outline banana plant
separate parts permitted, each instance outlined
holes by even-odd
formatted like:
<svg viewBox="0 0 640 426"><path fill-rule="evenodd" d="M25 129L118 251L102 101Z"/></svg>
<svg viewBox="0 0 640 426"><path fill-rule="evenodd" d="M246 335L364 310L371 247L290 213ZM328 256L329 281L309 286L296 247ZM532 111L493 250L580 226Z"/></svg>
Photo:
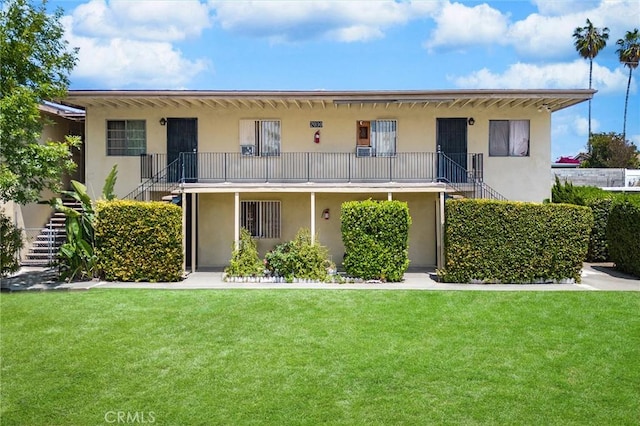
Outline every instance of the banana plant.
<svg viewBox="0 0 640 426"><path fill-rule="evenodd" d="M76 279L93 278L97 277L97 258L95 254L94 226L96 215L93 201L87 192L86 186L78 181L71 180L72 191L63 191L62 194L79 202L82 208L81 212L63 205L62 198L56 198L51 201L54 209L65 214L66 218L65 222L66 242L61 246L59 254L61 277L69 281ZM117 175L117 165L114 165L106 179L102 192L102 199L111 200L115 199L114 188Z"/></svg>

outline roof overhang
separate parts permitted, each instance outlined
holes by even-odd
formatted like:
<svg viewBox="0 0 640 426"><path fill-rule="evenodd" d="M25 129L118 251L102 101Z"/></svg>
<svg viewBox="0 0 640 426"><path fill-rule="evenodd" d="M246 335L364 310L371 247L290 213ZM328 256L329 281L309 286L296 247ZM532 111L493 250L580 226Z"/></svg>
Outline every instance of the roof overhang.
<svg viewBox="0 0 640 426"><path fill-rule="evenodd" d="M384 108L422 108L431 107L449 109L468 107L481 109L490 107L499 108L530 107L543 111L554 112L591 99L597 91L588 89L580 89L502 90L441 90L419 91L255 91L167 90L71 90L61 103L77 108L105 107L122 108L156 107L160 108L173 107L183 108L202 107L229 109L246 109L250 108L273 109L305 109L348 108L370 106Z"/></svg>

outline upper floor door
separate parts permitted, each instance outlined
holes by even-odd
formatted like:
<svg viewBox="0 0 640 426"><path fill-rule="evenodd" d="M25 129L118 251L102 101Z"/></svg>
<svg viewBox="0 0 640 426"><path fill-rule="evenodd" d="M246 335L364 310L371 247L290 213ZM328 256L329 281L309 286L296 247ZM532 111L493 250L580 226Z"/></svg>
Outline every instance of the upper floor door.
<svg viewBox="0 0 640 426"><path fill-rule="evenodd" d="M437 133L436 142L440 150L459 167L454 167L443 165L439 165L440 170L442 177L452 182L466 182L467 156L467 118L437 118L436 129Z"/></svg>
<svg viewBox="0 0 640 426"><path fill-rule="evenodd" d="M173 165L168 171L168 180L176 182L182 177L188 182L193 182L197 181L198 172L197 167L198 136L197 133L197 118L168 118L166 123L167 131L167 159L168 165ZM182 158L182 161L175 161Z"/></svg>

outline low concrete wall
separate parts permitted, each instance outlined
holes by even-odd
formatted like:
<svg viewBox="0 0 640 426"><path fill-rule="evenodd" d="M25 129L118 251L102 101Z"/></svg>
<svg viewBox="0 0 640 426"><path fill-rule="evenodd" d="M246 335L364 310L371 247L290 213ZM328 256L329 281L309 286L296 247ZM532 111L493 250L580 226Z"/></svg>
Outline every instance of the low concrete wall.
<svg viewBox="0 0 640 426"><path fill-rule="evenodd" d="M555 183L555 176L558 176L561 182L568 181L577 186L615 187L625 187L625 169L621 168L551 168L551 178L552 184Z"/></svg>

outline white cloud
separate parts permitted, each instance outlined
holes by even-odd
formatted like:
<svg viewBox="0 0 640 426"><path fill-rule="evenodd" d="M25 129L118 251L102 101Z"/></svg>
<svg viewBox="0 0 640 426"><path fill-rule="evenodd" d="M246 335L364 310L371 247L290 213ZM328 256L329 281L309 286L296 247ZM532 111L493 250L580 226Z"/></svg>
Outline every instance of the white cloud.
<svg viewBox="0 0 640 426"><path fill-rule="evenodd" d="M176 41L199 36L203 30L211 26L211 20L208 6L196 0L134 1L113 0L108 3L104 0L92 0L87 3L79 5L73 12L74 31L77 35L89 37L121 37L142 40L165 41Z"/></svg>
<svg viewBox="0 0 640 426"><path fill-rule="evenodd" d="M78 63L72 73L72 77L98 81L100 85L110 88L184 88L197 75L211 68L210 62L205 59L189 60L171 43L200 32L203 27L198 27L198 18L192 29L178 30L178 24L188 27L180 12L174 13L178 18L171 24L164 4L157 10L149 15L149 22L144 22L143 15L148 2L131 2L139 5L123 5L119 2L106 3L100 0L93 0L76 8L72 15L63 17L61 21L66 30L66 37L71 47L79 47ZM199 2L185 2L184 7L188 10L192 10L190 4ZM122 13L128 9L130 13Z"/></svg>
<svg viewBox="0 0 640 426"><path fill-rule="evenodd" d="M572 130L577 134L581 136L587 136L589 131L589 123L588 118L581 116L574 116L572 124ZM600 127L600 122L596 119L592 117L591 120L591 129L592 133L597 133Z"/></svg>
<svg viewBox="0 0 640 426"><path fill-rule="evenodd" d="M532 3L537 6L539 13L543 15L560 15L573 13L576 10L588 8L596 8L600 2L599 0L532 0Z"/></svg>
<svg viewBox="0 0 640 426"><path fill-rule="evenodd" d="M429 49L448 46L459 47L480 44L504 43L504 37L508 27L508 16L504 15L499 11L485 4L470 7L457 3L447 3L439 11L434 18L437 26L431 37L424 45Z"/></svg>
<svg viewBox="0 0 640 426"><path fill-rule="evenodd" d="M613 45L617 39L623 36L624 31L637 26L640 10L637 0L625 0L613 1L603 0L599 2L570 0L570 1L534 1L538 6L540 13L534 13L519 21L511 22L510 16L485 4L469 6L458 3L446 3L435 18L436 26L429 39L423 44L429 49L443 49L450 48L459 49L485 45L510 45L522 56L533 56L543 58L555 58L575 54L572 35L576 27L584 26L587 18L591 19L597 27L610 27L609 43Z"/></svg>
<svg viewBox="0 0 640 426"><path fill-rule="evenodd" d="M274 42L291 42L318 38L345 42L364 41L383 37L385 30L396 25L402 25L413 19L419 19L427 16L439 7L436 1L400 1L295 1L227 1L210 0L209 5L215 9L216 21L225 30L249 36L266 38Z"/></svg>
<svg viewBox="0 0 640 426"><path fill-rule="evenodd" d="M533 88L537 89L552 88L588 88L588 79L589 65L587 61L577 59L572 62L540 65L525 63L515 63L502 73L495 73L486 68L474 72L466 76L448 77L457 86L461 88L497 88L520 89ZM612 71L606 67L593 63L593 88L605 93L616 92L622 92L626 89L627 75L620 67Z"/></svg>

